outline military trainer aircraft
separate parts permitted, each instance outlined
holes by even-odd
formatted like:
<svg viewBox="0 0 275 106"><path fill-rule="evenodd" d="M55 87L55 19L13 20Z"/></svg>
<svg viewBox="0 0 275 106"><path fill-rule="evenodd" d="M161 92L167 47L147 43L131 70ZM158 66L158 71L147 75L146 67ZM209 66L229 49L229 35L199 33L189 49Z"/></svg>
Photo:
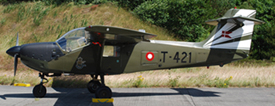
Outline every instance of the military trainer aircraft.
<svg viewBox="0 0 275 106"><path fill-rule="evenodd" d="M40 72L41 83L35 86L33 90L33 95L36 97L44 97L46 93L46 89L43 85L43 80L46 80L44 76L59 76L63 73L83 74L87 74L91 75L92 79L87 86L88 90L98 98L112 98L112 90L104 84L104 75L109 75L125 73L129 73L147 70L165 69L191 67L219 65L222 66L233 61L239 60L247 57L250 49L254 25L265 23L254 18L256 14L256 10L240 9L229 9L222 18L206 21L207 24L214 25L216 26L207 39L201 42L164 41L160 40L148 40L157 35L134 30L109 26L91 26L74 29L68 32L54 42L34 43L18 46L18 35L17 38L16 46L12 47L5 52L14 58L14 76L16 72L18 58L20 58L23 64ZM98 80L98 76L100 76L100 80Z"/></svg>

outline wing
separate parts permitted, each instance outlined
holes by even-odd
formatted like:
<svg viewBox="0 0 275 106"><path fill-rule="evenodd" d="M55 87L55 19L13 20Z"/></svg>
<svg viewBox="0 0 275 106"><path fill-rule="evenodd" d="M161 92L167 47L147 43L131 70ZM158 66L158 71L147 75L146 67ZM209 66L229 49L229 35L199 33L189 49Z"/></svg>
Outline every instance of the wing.
<svg viewBox="0 0 275 106"><path fill-rule="evenodd" d="M106 38L105 44L109 44L126 43L136 43L142 41L148 41L150 38L155 37L157 36L149 33L147 33L143 32L129 29L122 28L109 26L102 26L99 25L95 26L89 26L84 29L91 32L102 33L105 35L105 40Z"/></svg>

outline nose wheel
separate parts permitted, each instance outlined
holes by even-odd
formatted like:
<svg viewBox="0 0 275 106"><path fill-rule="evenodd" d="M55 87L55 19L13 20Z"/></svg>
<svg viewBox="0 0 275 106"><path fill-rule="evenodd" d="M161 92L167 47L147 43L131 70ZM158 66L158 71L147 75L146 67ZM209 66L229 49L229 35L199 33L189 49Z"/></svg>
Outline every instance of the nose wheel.
<svg viewBox="0 0 275 106"><path fill-rule="evenodd" d="M38 84L40 85L36 85L33 89L33 95L38 98L42 98L43 97L46 95L46 88L47 87L43 86L43 84Z"/></svg>
<svg viewBox="0 0 275 106"><path fill-rule="evenodd" d="M44 78L48 83L48 80L43 76L45 76L44 72L43 74L39 73L39 78L40 76L41 80L40 84L36 85L33 89L33 95L38 98L41 98L45 96L47 91L45 86L43 86L44 81L43 83Z"/></svg>

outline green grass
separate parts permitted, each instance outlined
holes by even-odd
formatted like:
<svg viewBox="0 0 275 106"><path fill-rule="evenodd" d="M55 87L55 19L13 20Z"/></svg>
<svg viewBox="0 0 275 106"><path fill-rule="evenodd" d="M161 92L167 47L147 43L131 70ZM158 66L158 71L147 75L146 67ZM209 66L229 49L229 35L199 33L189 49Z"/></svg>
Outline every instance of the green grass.
<svg viewBox="0 0 275 106"><path fill-rule="evenodd" d="M145 29L147 33L152 33L158 35L155 39L166 40L175 40L167 30L150 24L142 21L131 13L126 10L119 8L116 4L110 3L102 4L94 10L91 10L91 5L74 5L74 3L63 4L59 6L45 5L44 2L21 2L23 3L8 5L6 6L0 5L0 46L1 44L0 53L0 61L2 61L0 66L0 70L8 70L14 68L9 64L13 64L13 58L9 56L5 53L8 48L15 46L17 33L19 33L19 45L28 43L43 42L51 42L56 40L64 34L69 31L75 28L82 27L86 27L89 25L106 25L134 29L134 30ZM28 70L23 65L19 65L18 69Z"/></svg>
<svg viewBox="0 0 275 106"><path fill-rule="evenodd" d="M221 67L216 66L209 69L205 67L176 69L170 70L160 70L148 71L133 73L117 75L110 75L105 77L105 84L113 88L118 88L125 87L123 88L136 87L140 88L147 87L166 87L173 88L200 87L216 87L220 88L235 87L275 87L275 73L274 66L256 67L241 67L237 66L227 65L221 68ZM49 82L46 83L45 86L54 87L58 87L77 88L75 87L85 88L87 83L92 79L89 75L76 75L74 76L63 76L59 77L49 78ZM18 71L16 78L15 79L15 83L29 83L33 86L39 83L40 79L39 79L37 71L25 70ZM13 77L12 70L8 71L0 71L0 84L4 85L8 85L12 84Z"/></svg>
<svg viewBox="0 0 275 106"><path fill-rule="evenodd" d="M236 61L231 63L230 64L230 65L239 66L247 67L260 66L274 66L275 64L275 62L271 61L273 60L258 60L246 58L245 59Z"/></svg>

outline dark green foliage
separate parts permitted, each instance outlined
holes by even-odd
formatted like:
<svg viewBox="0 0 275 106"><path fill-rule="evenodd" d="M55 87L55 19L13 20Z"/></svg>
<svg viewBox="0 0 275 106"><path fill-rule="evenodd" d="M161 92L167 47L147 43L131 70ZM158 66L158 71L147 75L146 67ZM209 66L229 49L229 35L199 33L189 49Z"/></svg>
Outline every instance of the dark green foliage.
<svg viewBox="0 0 275 106"><path fill-rule="evenodd" d="M76 4L86 4L93 3L95 1L96 2L101 1L105 1L107 0L40 0L46 3L46 5L52 5L50 4L56 5L60 5L64 3L68 3L73 2Z"/></svg>
<svg viewBox="0 0 275 106"><path fill-rule="evenodd" d="M46 5L60 5L64 3L68 3L73 2L76 4L88 4L92 3L93 4L97 4L109 2L116 2L121 6L129 9L132 10L138 6L142 3L148 0L0 0L0 4L5 4L3 5L12 4L23 2L27 2L40 1L45 2Z"/></svg>
<svg viewBox="0 0 275 106"><path fill-rule="evenodd" d="M148 0L111 0L109 1L114 1L118 2L119 5L123 7L127 8L131 10L133 10L138 6L144 2Z"/></svg>
<svg viewBox="0 0 275 106"><path fill-rule="evenodd" d="M200 37L208 35L207 31L208 30L204 28L203 24L205 20L208 20L204 17L207 17L207 11L209 11L209 5L205 5L207 4L203 1L197 0L189 0L183 1L185 0L181 0L179 1L172 1L168 2L169 7L170 5L169 14L170 14L169 21L165 25L166 28L171 31L178 35L177 37L181 39L186 39L189 41L195 41ZM200 19L200 20L197 19L201 18Z"/></svg>
<svg viewBox="0 0 275 106"><path fill-rule="evenodd" d="M207 20L218 16L219 17L223 15L229 8L233 8L235 5L235 1L233 0L226 0L222 1L218 0L215 1L211 0L207 1L197 0L151 0L153 1L148 1L143 3L136 8L135 7L134 11L138 16L144 20L159 26L161 26L166 28L172 32L175 33L176 37L184 40L193 41L200 41L206 37L213 28L212 26L209 26L203 23ZM222 6L222 8L217 8L215 7L219 7Z"/></svg>
<svg viewBox="0 0 275 106"><path fill-rule="evenodd" d="M138 15L144 20L156 25L165 27L165 25L170 17L169 16L169 12L168 12L169 10L168 1L164 0L157 0L153 1L148 1L139 6L133 11Z"/></svg>
<svg viewBox="0 0 275 106"><path fill-rule="evenodd" d="M114 1L112 0L0 0L0 4L5 4L3 5L12 4L23 2L27 2L40 1L45 2L46 5L60 5L64 3L68 3L73 2L76 4L87 4L91 3L96 4L104 3L108 1Z"/></svg>
<svg viewBox="0 0 275 106"><path fill-rule="evenodd" d="M256 18L261 20L265 22L265 24L261 25L256 25L255 28L252 40L252 46L250 56L250 58L257 59L270 59L270 57L275 56L275 32L274 34L275 26L275 17L274 19L275 11L275 2L272 0L266 0L262 1L254 0L248 0L250 1L243 2L240 8L255 9L257 10L257 13Z"/></svg>
<svg viewBox="0 0 275 106"><path fill-rule="evenodd" d="M3 5L12 4L19 3L25 1L25 2L29 1L33 1L31 0L0 0L0 4L5 4Z"/></svg>
<svg viewBox="0 0 275 106"><path fill-rule="evenodd" d="M200 0L151 0L143 3L134 9L134 14L135 13L142 19L153 24L164 27L175 34L177 38L184 40L191 41L200 41L206 38L206 37L214 27L204 24L206 20L220 17L224 15L227 10L236 6L239 8L250 9L256 9L257 13L256 18L267 22L263 25L255 25L254 31L252 47L250 57L256 59L268 59L273 56L275 56L275 34L274 36L275 24L274 16L275 10L275 3L271 0L260 1L256 0L204 0L206 1Z"/></svg>

